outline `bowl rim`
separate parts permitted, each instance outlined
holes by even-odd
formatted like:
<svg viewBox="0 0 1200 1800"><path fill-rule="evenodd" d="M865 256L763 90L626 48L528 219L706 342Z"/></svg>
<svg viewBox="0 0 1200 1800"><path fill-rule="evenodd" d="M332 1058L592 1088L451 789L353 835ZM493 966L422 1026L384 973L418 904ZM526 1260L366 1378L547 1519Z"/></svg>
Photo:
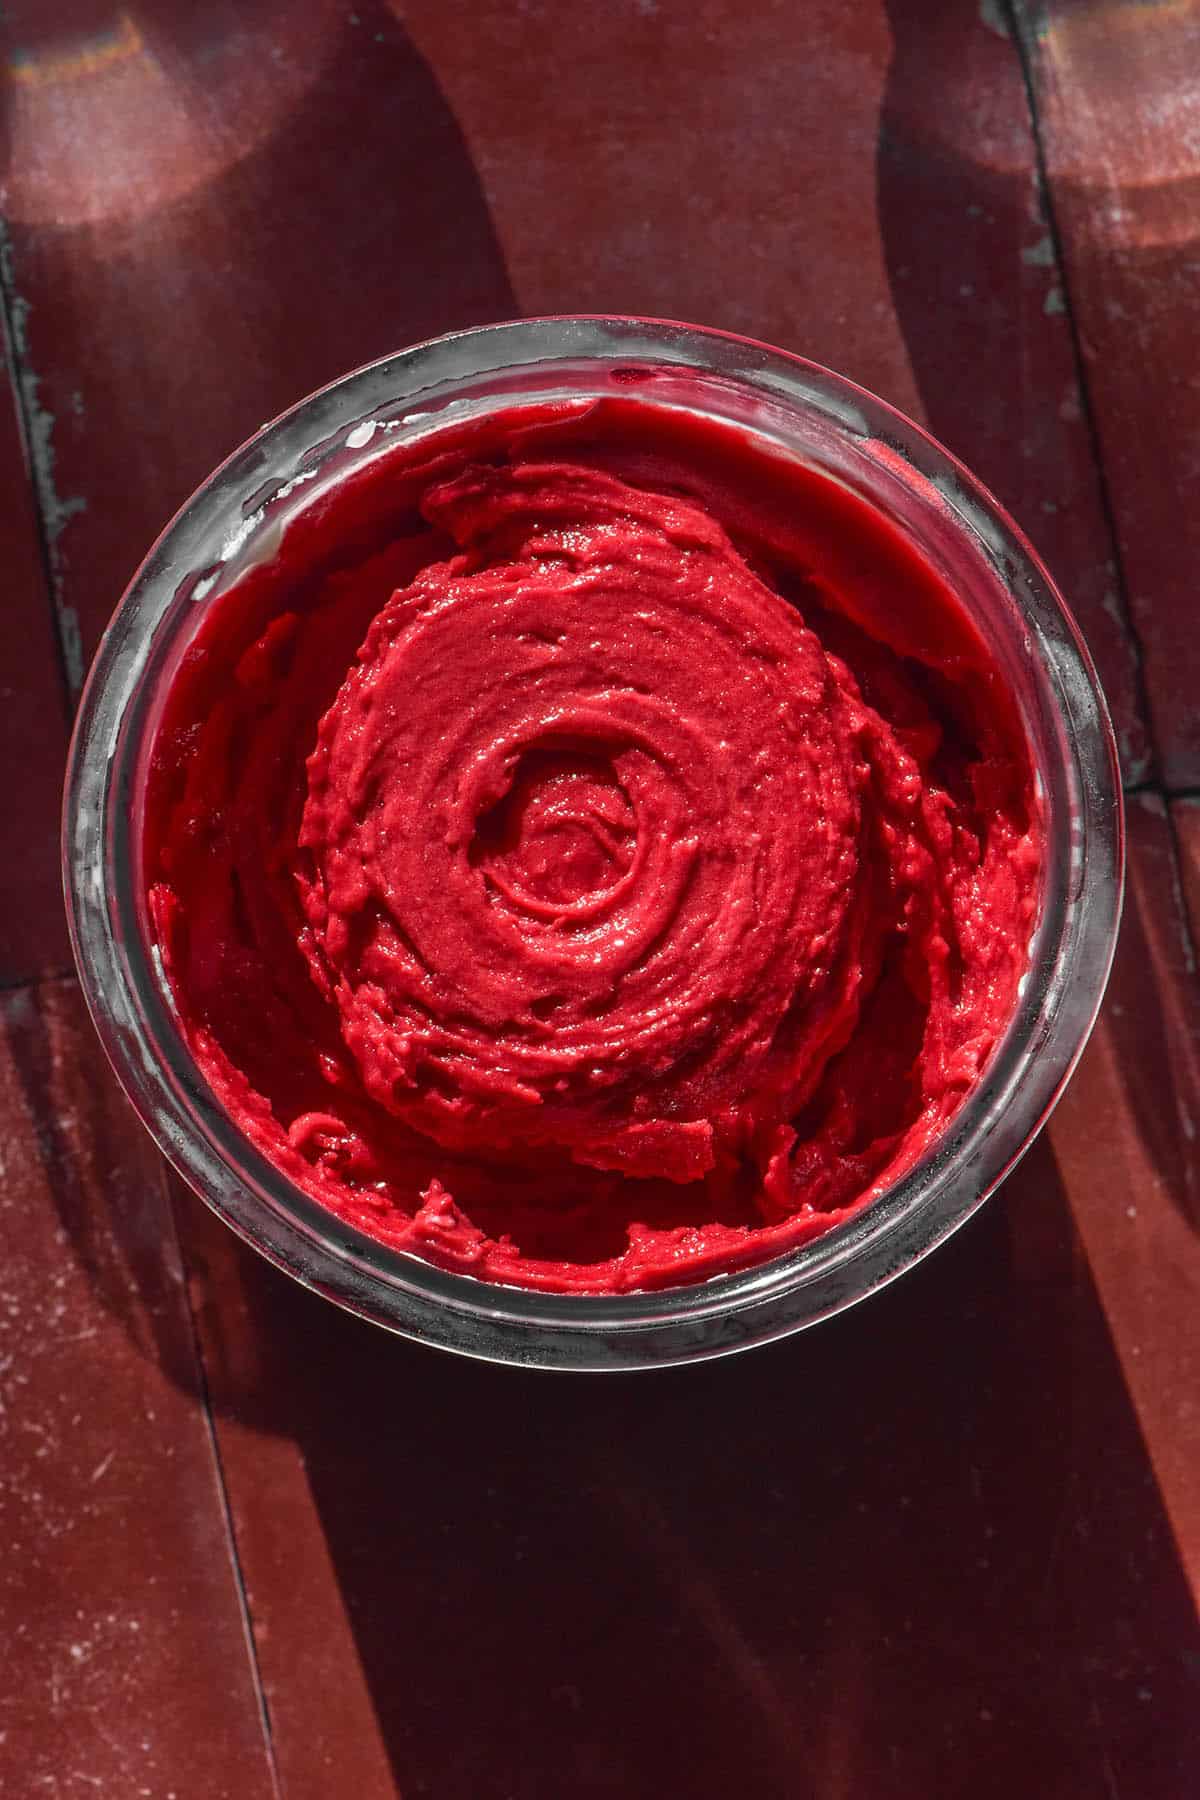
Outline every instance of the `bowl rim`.
<svg viewBox="0 0 1200 1800"><path fill-rule="evenodd" d="M83 992L104 1049L131 1103L170 1162L208 1205L263 1256L309 1288L394 1333L484 1360L582 1370L665 1366L734 1353L816 1323L887 1285L965 1223L1019 1161L1047 1119L1081 1056L1101 1002L1117 939L1124 877L1124 817L1116 742L1090 653L1064 599L1019 525L958 459L912 419L852 381L801 356L716 328L617 314L555 314L448 332L374 360L316 389L251 435L186 500L153 543L122 596L92 662L72 734L64 794L62 854L70 937ZM449 349L478 377L514 367L513 349L533 352L529 362L657 363L711 375L719 358L723 346L741 377L790 406L820 394L834 423L856 413L890 427L888 446L916 447L943 475L952 508L986 554L992 533L1061 631L1056 651L1071 665L1089 714L1082 730L1066 727L1085 810L1078 918L1087 943L1067 1030L1061 995L1038 1064L994 1055L980 1083L950 1119L946 1135L879 1198L811 1243L740 1270L677 1287L609 1294L558 1293L481 1281L393 1249L341 1220L300 1189L245 1138L201 1076L173 1018L153 956L135 926L130 870L105 848L128 849L132 769L148 695L140 690L157 628L176 600L182 541L214 498L259 470L261 454L336 399L340 432L371 409L356 404L386 376L418 376L407 400L422 392L423 364ZM1000 1155L983 1157L995 1124L976 1142L987 1107L1004 1110L1033 1069L1033 1106Z"/></svg>

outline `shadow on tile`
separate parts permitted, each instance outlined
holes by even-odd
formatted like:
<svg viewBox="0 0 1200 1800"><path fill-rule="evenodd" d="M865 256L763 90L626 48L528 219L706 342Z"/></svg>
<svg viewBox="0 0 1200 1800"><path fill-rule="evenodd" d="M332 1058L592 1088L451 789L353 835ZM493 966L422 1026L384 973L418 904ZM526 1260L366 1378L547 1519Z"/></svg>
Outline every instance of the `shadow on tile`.
<svg viewBox="0 0 1200 1800"><path fill-rule="evenodd" d="M1144 1800L1172 1800L1199 1744L1184 1658L1194 1639L1191 1603L1050 1150L1044 1140L985 1212L915 1273L856 1311L799 1338L728 1362L637 1377L544 1377L466 1364L393 1341L333 1311L238 1251L235 1262L254 1336L251 1387L226 1392L218 1356L213 1396L245 1422L297 1440L400 1791L463 1800L589 1795L865 1793L1009 1798L1036 1773L1040 1791L1090 1797L1107 1779ZM237 1506L254 1507L252 1476L243 1468Z"/></svg>

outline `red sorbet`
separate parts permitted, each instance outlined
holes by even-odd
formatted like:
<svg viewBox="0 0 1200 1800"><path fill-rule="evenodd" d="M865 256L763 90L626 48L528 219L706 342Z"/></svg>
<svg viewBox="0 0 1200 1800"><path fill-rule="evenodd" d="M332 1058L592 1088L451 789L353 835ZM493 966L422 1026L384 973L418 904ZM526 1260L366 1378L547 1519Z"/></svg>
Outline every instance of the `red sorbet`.
<svg viewBox="0 0 1200 1800"><path fill-rule="evenodd" d="M143 848L151 917L183 1032L202 1071L247 1137L290 1178L337 1216L390 1245L487 1280L597 1293L686 1282L762 1259L815 1237L878 1194L930 1146L976 1081L1012 1012L1038 905L1040 821L1026 736L1007 686L974 625L933 568L877 510L824 475L697 416L627 398L512 410L383 455L300 512L274 555L214 600L168 691L155 743Z"/></svg>

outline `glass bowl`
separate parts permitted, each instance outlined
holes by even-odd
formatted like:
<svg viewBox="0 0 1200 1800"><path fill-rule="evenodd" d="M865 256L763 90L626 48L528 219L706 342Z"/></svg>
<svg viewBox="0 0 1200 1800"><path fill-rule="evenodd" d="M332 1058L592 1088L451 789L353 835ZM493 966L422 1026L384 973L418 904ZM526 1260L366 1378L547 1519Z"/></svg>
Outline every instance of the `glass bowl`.
<svg viewBox="0 0 1200 1800"><path fill-rule="evenodd" d="M1020 530L968 471L914 423L833 372L753 341L687 325L618 317L561 317L500 324L424 342L345 376L263 428L197 491L159 538L118 606L90 672L70 750L62 850L73 946L91 1015L121 1083L160 1148L196 1191L248 1243L303 1284L360 1316L412 1339L481 1358L547 1368L600 1370L673 1364L734 1352L814 1324L894 1280L963 1223L1011 1170L1045 1121L1082 1051L1104 991L1118 926L1123 872L1123 822L1114 736L1089 655L1059 593ZM643 402L690 409L750 431L864 494L916 541L970 609L1021 703L1043 794L1046 834L1042 906L1016 1011L982 1077L931 1150L879 1198L814 1242L757 1266L687 1286L612 1296L548 1293L482 1282L389 1249L335 1218L272 1165L244 1137L201 1075L182 1036L151 940L139 871L139 814L156 702L212 595L274 549L291 516L327 485L395 443L514 404L611 394L631 382Z"/></svg>

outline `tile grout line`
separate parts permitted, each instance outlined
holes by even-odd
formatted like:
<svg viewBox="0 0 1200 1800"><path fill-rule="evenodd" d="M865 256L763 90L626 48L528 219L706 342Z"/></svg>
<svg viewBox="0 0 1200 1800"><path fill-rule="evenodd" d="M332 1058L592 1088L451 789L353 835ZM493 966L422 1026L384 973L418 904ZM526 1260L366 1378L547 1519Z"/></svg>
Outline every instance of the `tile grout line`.
<svg viewBox="0 0 1200 1800"><path fill-rule="evenodd" d="M1160 780L1147 779L1122 784L1122 792L1126 798L1133 798L1144 795L1156 795L1169 805L1178 802L1192 802L1200 800L1200 787L1184 785L1177 788L1171 788Z"/></svg>
<svg viewBox="0 0 1200 1800"><path fill-rule="evenodd" d="M168 1165L154 1146L160 1193L176 1253L198 1384L198 1396L211 1451L218 1501L224 1526L253 1686L263 1733L264 1748L274 1800L284 1800L275 1751L274 1733L259 1659L248 1592L240 1557L228 1484L216 1429L206 1365L192 1298L188 1261L183 1245L170 1186Z"/></svg>
<svg viewBox="0 0 1200 1800"><path fill-rule="evenodd" d="M83 501L62 505L53 493L52 450L39 427L54 422L37 406L36 393L39 379L29 360L25 324L30 305L17 291L12 240L6 219L0 213L0 334L31 497L44 597L52 616L52 632L68 725L73 714L83 678L83 655L74 610L68 612L61 600L61 566L56 544L57 532ZM52 508L57 512L57 523L51 519Z"/></svg>
<svg viewBox="0 0 1200 1800"><path fill-rule="evenodd" d="M166 1163L156 1149L160 1190L176 1251L196 1370L201 1408L210 1445L220 1508L224 1525L253 1686L263 1733L264 1748L274 1800L285 1800L276 1754L273 1726L260 1663L248 1591L240 1557L228 1483L216 1428L203 1348L192 1299L188 1260L183 1246Z"/></svg>
<svg viewBox="0 0 1200 1800"><path fill-rule="evenodd" d="M1145 671L1144 645L1131 608L1129 585L1120 544L1114 500L1107 473L1082 342L1046 153L1034 69L1038 31L1028 14L1028 0L998 0L1015 51L1027 104L1038 194L1053 251L1055 268L1062 291L1079 397L1097 483L1099 501L1108 536L1122 620L1134 653L1135 692L1148 740L1148 765L1146 774L1127 786L1126 792L1157 786L1157 771L1161 765Z"/></svg>
<svg viewBox="0 0 1200 1800"><path fill-rule="evenodd" d="M11 976L0 977L0 995L16 992L21 989L69 985L77 985L77 975L73 965L51 965L44 969L34 969L28 972Z"/></svg>
<svg viewBox="0 0 1200 1800"><path fill-rule="evenodd" d="M1171 854L1171 876L1182 927L1191 955L1191 964L1188 974L1194 978L1200 966L1200 919L1194 919L1185 875L1183 847L1172 799L1195 800L1195 794L1172 797L1168 795L1164 807L1165 823Z"/></svg>

